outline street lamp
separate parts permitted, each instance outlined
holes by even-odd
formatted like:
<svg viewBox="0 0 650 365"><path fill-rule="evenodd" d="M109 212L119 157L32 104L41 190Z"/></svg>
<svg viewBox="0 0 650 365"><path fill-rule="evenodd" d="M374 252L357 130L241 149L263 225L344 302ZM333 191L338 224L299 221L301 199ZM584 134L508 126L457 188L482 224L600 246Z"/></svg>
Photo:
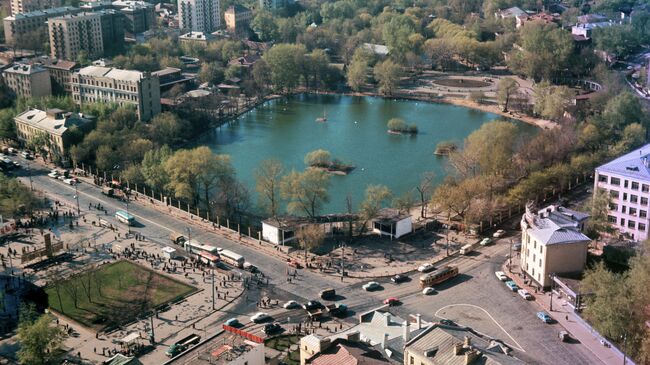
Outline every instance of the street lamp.
<svg viewBox="0 0 650 365"><path fill-rule="evenodd" d="M552 281L551 282L550 299L550 311L553 311L553 284L555 276L554 272L548 275L550 277Z"/></svg>
<svg viewBox="0 0 650 365"><path fill-rule="evenodd" d="M77 184L76 181L74 185L75 187L75 196L74 196L76 200L77 210L77 214L79 217L80 213L79 199L78 192ZM31 177L30 179L30 184L31 182Z"/></svg>
<svg viewBox="0 0 650 365"><path fill-rule="evenodd" d="M509 255L509 260L508 269L511 274L512 272L511 268L512 266L512 247L513 243L511 238L509 241L510 242Z"/></svg>

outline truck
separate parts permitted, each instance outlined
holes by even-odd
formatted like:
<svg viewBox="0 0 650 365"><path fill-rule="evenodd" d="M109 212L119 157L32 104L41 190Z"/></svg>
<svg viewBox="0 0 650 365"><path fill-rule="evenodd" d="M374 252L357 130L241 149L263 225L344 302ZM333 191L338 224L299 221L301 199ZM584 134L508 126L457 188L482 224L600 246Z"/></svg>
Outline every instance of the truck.
<svg viewBox="0 0 650 365"><path fill-rule="evenodd" d="M340 317L344 317L347 313L347 309L348 309L346 305L341 303L336 303L334 304L330 304L326 306L326 309L328 313L333 316Z"/></svg>
<svg viewBox="0 0 650 365"><path fill-rule="evenodd" d="M188 336L173 344L166 350L165 354L169 357L174 357L186 350L190 347L199 343L201 339L201 337L195 334L192 334Z"/></svg>
<svg viewBox="0 0 650 365"><path fill-rule="evenodd" d="M473 251L473 246L472 244L468 244L461 247L460 252L461 255L466 255Z"/></svg>
<svg viewBox="0 0 650 365"><path fill-rule="evenodd" d="M101 191L103 195L105 195L109 197L113 197L115 193L114 189L110 187L105 187L107 186L103 187L102 186L102 191Z"/></svg>

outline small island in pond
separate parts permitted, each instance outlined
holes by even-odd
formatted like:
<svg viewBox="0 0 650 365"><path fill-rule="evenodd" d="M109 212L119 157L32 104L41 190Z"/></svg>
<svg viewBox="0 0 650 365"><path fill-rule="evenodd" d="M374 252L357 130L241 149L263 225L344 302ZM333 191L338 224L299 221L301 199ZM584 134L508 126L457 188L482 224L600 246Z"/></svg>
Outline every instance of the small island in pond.
<svg viewBox="0 0 650 365"><path fill-rule="evenodd" d="M438 143L434 152L435 155L443 156L447 156L458 149L457 145L454 142L450 141L443 141L439 143Z"/></svg>
<svg viewBox="0 0 650 365"><path fill-rule="evenodd" d="M305 164L312 168L320 169L327 172L340 175L346 175L354 170L355 166L344 163L337 159L332 159L330 152L322 149L318 149L310 152L306 155L304 160Z"/></svg>
<svg viewBox="0 0 650 365"><path fill-rule="evenodd" d="M393 118L388 121L387 125L388 129L388 133L393 134L410 134L414 135L418 133L417 125L413 124L408 125L404 120L397 118Z"/></svg>

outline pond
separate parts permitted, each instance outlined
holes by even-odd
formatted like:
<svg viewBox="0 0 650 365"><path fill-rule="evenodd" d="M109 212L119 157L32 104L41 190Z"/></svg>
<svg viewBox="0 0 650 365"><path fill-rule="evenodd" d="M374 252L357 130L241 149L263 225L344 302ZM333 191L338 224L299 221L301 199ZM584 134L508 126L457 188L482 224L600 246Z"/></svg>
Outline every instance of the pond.
<svg viewBox="0 0 650 365"><path fill-rule="evenodd" d="M323 213L345 212L346 206L346 196L351 195L355 208L362 201L366 187L371 184L383 184L390 188L396 197L416 188L424 172L434 172L436 183L442 181L448 172L446 158L437 156L433 153L438 142L452 140L461 145L464 138L483 124L499 117L498 115L452 105L417 101L338 95L301 94L290 97L269 101L240 116L237 122L219 127L202 137L196 144L208 145L215 153L230 154L239 178L246 184L254 196L254 171L264 159L275 158L283 162L287 171L305 169L304 158L308 152L318 149L329 150L333 158L337 158L356 167L349 175L331 175L330 201L324 208ZM401 118L409 124L415 123L420 131L417 135L397 135L387 133L386 123L392 118ZM524 133L534 133L536 127L514 121ZM325 114L327 122L316 122Z"/></svg>

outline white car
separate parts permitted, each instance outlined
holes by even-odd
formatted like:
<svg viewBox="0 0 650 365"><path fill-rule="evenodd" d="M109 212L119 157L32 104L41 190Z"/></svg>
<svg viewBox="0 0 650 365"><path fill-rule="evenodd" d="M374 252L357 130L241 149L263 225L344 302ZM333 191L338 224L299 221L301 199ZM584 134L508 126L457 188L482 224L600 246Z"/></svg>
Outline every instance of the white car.
<svg viewBox="0 0 650 365"><path fill-rule="evenodd" d="M288 300L283 306L283 308L288 309L290 309L300 307L300 304L297 302L293 300Z"/></svg>
<svg viewBox="0 0 650 365"><path fill-rule="evenodd" d="M482 246L486 246L490 244L491 244L492 240L491 239L486 237L485 239L484 237L484 239L480 241L480 245Z"/></svg>
<svg viewBox="0 0 650 365"><path fill-rule="evenodd" d="M362 288L366 291L370 291L378 289L380 286L380 284L378 282L372 281L364 285L363 286Z"/></svg>
<svg viewBox="0 0 650 365"><path fill-rule="evenodd" d="M505 281L504 282L508 280L508 278L504 272L502 271L496 271L495 274L497 278L501 281Z"/></svg>
<svg viewBox="0 0 650 365"><path fill-rule="evenodd" d="M262 322L266 320L271 317L266 313L262 312L258 312L250 318L251 322L258 323Z"/></svg>
<svg viewBox="0 0 650 365"><path fill-rule="evenodd" d="M525 289L519 289L518 292L518 294L524 298L526 300L532 300L533 298L531 294Z"/></svg>
<svg viewBox="0 0 650 365"><path fill-rule="evenodd" d="M64 182L65 183L71 185L75 185L77 182L77 180L73 178L68 178L63 180Z"/></svg>
<svg viewBox="0 0 650 365"><path fill-rule="evenodd" d="M55 171L51 171L53 172L50 172L47 176L51 178L56 179L58 178L58 173Z"/></svg>
<svg viewBox="0 0 650 365"><path fill-rule="evenodd" d="M505 230L501 229L500 229L493 233L493 237L495 238L499 238L504 236L506 232Z"/></svg>
<svg viewBox="0 0 650 365"><path fill-rule="evenodd" d="M426 287L422 290L422 294L425 295L430 295L435 293L437 291L434 288L430 287Z"/></svg>
<svg viewBox="0 0 650 365"><path fill-rule="evenodd" d="M434 269L434 267L433 265L429 263L425 263L425 264L420 265L417 270L420 272L426 272L430 271Z"/></svg>

